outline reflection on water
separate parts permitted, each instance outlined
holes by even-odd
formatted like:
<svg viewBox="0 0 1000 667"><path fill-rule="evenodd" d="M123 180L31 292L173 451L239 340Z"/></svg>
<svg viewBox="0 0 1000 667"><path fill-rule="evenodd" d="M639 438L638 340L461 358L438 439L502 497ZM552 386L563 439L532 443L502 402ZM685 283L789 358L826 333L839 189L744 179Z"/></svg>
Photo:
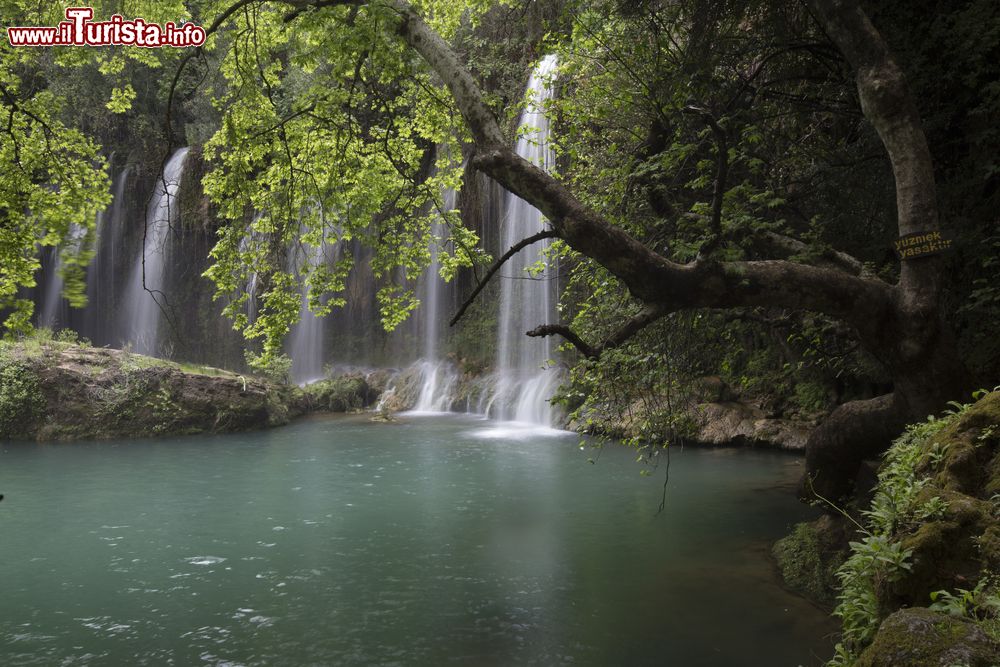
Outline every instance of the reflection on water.
<svg viewBox="0 0 1000 667"><path fill-rule="evenodd" d="M0 449L0 487L7 497L0 507L0 664L83 665L525 664L812 665L828 654L831 625L823 613L777 587L766 544L809 513L787 490L799 470L796 459L766 452L675 451L666 512L656 517L662 476L641 477L632 452L608 448L593 466L574 437L537 437L483 430L509 428L454 416L375 424L359 419L312 420L269 432L228 436L51 446L3 445Z"/></svg>

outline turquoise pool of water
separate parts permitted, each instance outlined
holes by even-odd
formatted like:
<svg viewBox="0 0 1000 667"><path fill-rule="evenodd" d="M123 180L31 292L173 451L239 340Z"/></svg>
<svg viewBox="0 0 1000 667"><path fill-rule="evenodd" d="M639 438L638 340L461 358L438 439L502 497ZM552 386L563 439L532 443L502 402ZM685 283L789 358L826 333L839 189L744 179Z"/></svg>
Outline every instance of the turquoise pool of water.
<svg viewBox="0 0 1000 667"><path fill-rule="evenodd" d="M642 477L633 452L617 447L581 451L579 437L495 429L491 423L462 416L406 417L386 425L358 417L307 420L276 430L235 435L47 445L0 443L0 615L0 665L562 665L789 666L818 664L831 652L829 617L780 587L768 557L769 543L814 512L796 502L792 491L801 460L772 451L674 450L665 509L657 516L664 469Z"/></svg>

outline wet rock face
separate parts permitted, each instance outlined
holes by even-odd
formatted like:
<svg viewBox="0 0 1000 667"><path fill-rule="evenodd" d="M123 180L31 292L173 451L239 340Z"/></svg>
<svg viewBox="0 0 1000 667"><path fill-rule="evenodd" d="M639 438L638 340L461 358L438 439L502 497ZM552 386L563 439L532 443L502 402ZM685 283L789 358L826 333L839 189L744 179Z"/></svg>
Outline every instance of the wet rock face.
<svg viewBox="0 0 1000 667"><path fill-rule="evenodd" d="M766 417L762 410L752 404L736 401L700 403L690 411L697 428L691 439L698 444L717 446L745 445L770 447L789 450L804 451L805 445L812 428L811 424L790 420Z"/></svg>
<svg viewBox="0 0 1000 667"><path fill-rule="evenodd" d="M1000 663L1000 645L990 639L977 625L966 619L941 614L925 608L901 609L886 618L881 625L874 641L862 654L854 667L952 667L956 665L971 667L994 667Z"/></svg>
<svg viewBox="0 0 1000 667"><path fill-rule="evenodd" d="M306 409L299 391L291 388L271 384L259 379L207 368L185 370L178 365L116 350L91 348L62 344L27 344L5 346L0 352L5 360L16 362L21 386L28 377L41 408L30 413L30 417L13 420L0 430L0 438L52 441L227 432L262 428L283 424ZM15 384L1 378L0 391Z"/></svg>

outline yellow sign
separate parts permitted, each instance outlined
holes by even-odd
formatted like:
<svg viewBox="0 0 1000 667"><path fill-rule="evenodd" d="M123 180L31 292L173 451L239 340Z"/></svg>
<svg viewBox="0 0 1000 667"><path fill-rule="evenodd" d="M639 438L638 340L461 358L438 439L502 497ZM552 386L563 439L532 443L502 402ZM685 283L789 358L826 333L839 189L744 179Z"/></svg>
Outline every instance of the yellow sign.
<svg viewBox="0 0 1000 667"><path fill-rule="evenodd" d="M941 231L930 232L910 234L899 238L894 243L894 249L898 257L902 260L913 259L937 254L952 249L953 238Z"/></svg>

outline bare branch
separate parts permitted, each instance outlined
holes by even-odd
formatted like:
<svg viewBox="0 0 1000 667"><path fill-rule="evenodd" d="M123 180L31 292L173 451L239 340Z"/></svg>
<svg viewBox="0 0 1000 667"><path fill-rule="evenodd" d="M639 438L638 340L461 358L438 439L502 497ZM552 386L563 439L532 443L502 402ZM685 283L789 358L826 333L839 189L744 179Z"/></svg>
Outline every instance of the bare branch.
<svg viewBox="0 0 1000 667"><path fill-rule="evenodd" d="M545 230L522 240L513 246L493 264L482 280L478 284L473 292L462 305L450 321L449 325L454 327L474 301L480 292L484 289L491 278L503 265L508 260L518 252L529 245L548 238L555 238L559 235L553 230Z"/></svg>
<svg viewBox="0 0 1000 667"><path fill-rule="evenodd" d="M556 324L541 325L526 333L531 337L543 337L553 335L560 335L575 347L587 358L597 360L605 350L617 347L621 345L647 326L667 314L666 310L654 306L644 308L641 312L629 320L619 329L605 340L601 345L594 347L589 345L567 326Z"/></svg>
<svg viewBox="0 0 1000 667"><path fill-rule="evenodd" d="M565 340L573 345L584 356L590 359L596 360L600 357L601 349L592 347L584 341L573 331L567 325L553 324L541 325L525 333L530 337L545 337L555 335L562 336Z"/></svg>

